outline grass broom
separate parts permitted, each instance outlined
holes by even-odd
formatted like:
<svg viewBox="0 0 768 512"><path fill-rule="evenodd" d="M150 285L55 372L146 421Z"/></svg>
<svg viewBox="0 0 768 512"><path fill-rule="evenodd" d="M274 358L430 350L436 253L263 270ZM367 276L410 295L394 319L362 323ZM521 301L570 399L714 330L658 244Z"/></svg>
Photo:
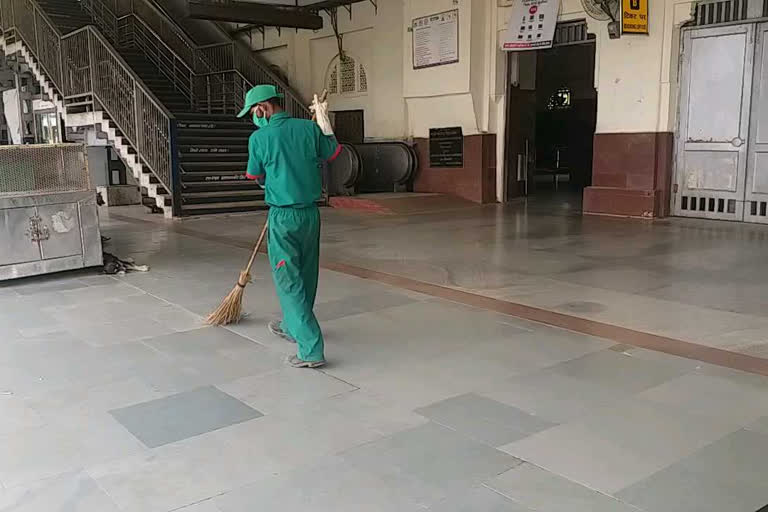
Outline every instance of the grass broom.
<svg viewBox="0 0 768 512"><path fill-rule="evenodd" d="M216 310L209 314L205 321L206 324L216 326L227 325L232 323L236 323L241 319L243 298L246 285L251 281L250 271L267 233L268 227L268 221L265 220L264 225L246 267L241 272L235 287L232 290L223 300ZM321 102L325 101L327 97L327 90L324 89L319 100ZM315 119L314 113L311 120Z"/></svg>
<svg viewBox="0 0 768 512"><path fill-rule="evenodd" d="M257 255L266 236L268 228L268 221L265 220L264 225L246 267L241 271L236 285L228 295L223 300L216 310L206 318L205 323L209 325L218 326L236 323L240 320L242 311L242 304L245 287L251 280L250 271Z"/></svg>

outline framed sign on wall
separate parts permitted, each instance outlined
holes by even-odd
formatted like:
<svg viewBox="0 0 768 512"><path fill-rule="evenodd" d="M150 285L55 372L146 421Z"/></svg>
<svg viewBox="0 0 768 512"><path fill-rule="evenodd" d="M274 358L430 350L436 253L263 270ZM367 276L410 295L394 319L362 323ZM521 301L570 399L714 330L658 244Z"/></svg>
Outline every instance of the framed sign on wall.
<svg viewBox="0 0 768 512"><path fill-rule="evenodd" d="M430 128L429 133L429 151L430 167L437 168L460 168L464 166L463 137L463 133L461 127L447 127L445 128Z"/></svg>
<svg viewBox="0 0 768 512"><path fill-rule="evenodd" d="M411 28L412 36L413 68L420 69L459 62L459 33L458 28L459 12L457 8L453 10L413 19Z"/></svg>
<svg viewBox="0 0 768 512"><path fill-rule="evenodd" d="M544 49L552 47L553 43L560 5L560 0L518 0L513 6L511 15L508 22L508 27L502 39L502 49L508 51L520 51Z"/></svg>
<svg viewBox="0 0 768 512"><path fill-rule="evenodd" d="M622 0L622 33L633 34L649 34L648 19L648 0Z"/></svg>

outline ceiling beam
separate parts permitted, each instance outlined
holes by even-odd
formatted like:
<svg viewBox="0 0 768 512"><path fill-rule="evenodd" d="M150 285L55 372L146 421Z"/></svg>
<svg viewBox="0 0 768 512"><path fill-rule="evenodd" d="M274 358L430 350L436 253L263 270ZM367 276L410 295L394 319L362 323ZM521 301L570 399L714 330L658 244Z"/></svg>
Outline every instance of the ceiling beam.
<svg viewBox="0 0 768 512"><path fill-rule="evenodd" d="M222 3L191 1L187 3L188 17L195 19L241 23L265 26L285 27L317 30L323 28L323 21L321 16L299 8L237 1Z"/></svg>
<svg viewBox="0 0 768 512"><path fill-rule="evenodd" d="M258 28L263 27L263 25L255 24L247 24L240 27L230 30L229 33L232 37L243 33L249 32Z"/></svg>
<svg viewBox="0 0 768 512"><path fill-rule="evenodd" d="M347 6L369 0L321 0L304 6L303 8L307 10L316 11L334 8L337 7ZM375 5L378 2L371 2Z"/></svg>

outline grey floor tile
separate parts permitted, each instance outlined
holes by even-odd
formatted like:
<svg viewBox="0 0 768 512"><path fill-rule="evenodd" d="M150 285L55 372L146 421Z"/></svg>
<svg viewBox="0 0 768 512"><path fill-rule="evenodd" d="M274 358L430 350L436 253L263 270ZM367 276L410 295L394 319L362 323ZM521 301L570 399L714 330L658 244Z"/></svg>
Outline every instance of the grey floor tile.
<svg viewBox="0 0 768 512"><path fill-rule="evenodd" d="M60 325L59 320L42 308L42 303L33 304L34 300L22 302L16 302L3 305L3 323L6 327L10 327L19 329L32 328L54 327ZM56 298L55 303L61 303L61 299Z"/></svg>
<svg viewBox="0 0 768 512"><path fill-rule="evenodd" d="M205 327L174 333L143 340L143 343L156 351L161 355L181 367L194 369L206 378L207 383L216 384L247 376L254 376L276 371L285 368L283 358L248 339L227 329Z"/></svg>
<svg viewBox="0 0 768 512"><path fill-rule="evenodd" d="M588 414L606 404L616 402L630 393L614 388L609 388L590 382L569 377L548 369L504 380L483 391L483 395L518 408L541 419L556 423L563 423Z"/></svg>
<svg viewBox="0 0 768 512"><path fill-rule="evenodd" d="M671 407L630 398L603 407L586 416L502 447L508 453L594 489L610 494L641 480L689 455L704 446L737 429L737 425L726 418L719 420L686 414Z"/></svg>
<svg viewBox="0 0 768 512"><path fill-rule="evenodd" d="M507 497L533 510L541 512L557 512L561 511L576 512L640 512L639 510L610 496L598 492L528 463L524 463L487 482L486 485Z"/></svg>
<svg viewBox="0 0 768 512"><path fill-rule="evenodd" d="M444 400L415 411L435 422L452 429L471 438L495 447L513 442L556 425L538 418L516 408L473 393L469 393Z"/></svg>
<svg viewBox="0 0 768 512"><path fill-rule="evenodd" d="M88 472L123 510L134 512L164 512L192 504L250 484L254 482L282 475L318 460L325 460L335 453L376 440L382 436L354 417L331 410L308 411L297 410L278 415L268 415L257 420L241 423L203 435L155 448L147 452L89 467Z"/></svg>
<svg viewBox="0 0 768 512"><path fill-rule="evenodd" d="M487 487L479 486L455 494L428 508L429 512L534 512L530 509L521 504L507 498Z"/></svg>
<svg viewBox="0 0 768 512"><path fill-rule="evenodd" d="M261 413L213 387L206 387L195 390L123 408L110 411L114 418L148 447L152 448L177 441L250 420L261 417Z"/></svg>
<svg viewBox="0 0 768 512"><path fill-rule="evenodd" d="M343 454L345 460L373 473L394 468L433 487L449 490L459 487L468 487L499 474L520 463L517 459L483 444L465 437L447 428L434 424L428 424L390 436L382 440L349 450Z"/></svg>
<svg viewBox="0 0 768 512"><path fill-rule="evenodd" d="M46 278L33 278L29 281L15 288L16 292L22 296L29 296L43 293L47 293L76 290L88 287L88 284L77 279L68 278L62 275L59 279L53 280Z"/></svg>
<svg viewBox="0 0 768 512"><path fill-rule="evenodd" d="M424 510L424 506L439 500L443 495L400 472L374 474L351 465L336 457L329 457L318 463L309 464L299 469L267 479L263 479L213 499L220 512L252 512L257 505L260 510L279 510L287 512L298 512L306 510L321 512L385 512L396 511L413 512Z"/></svg>
<svg viewBox="0 0 768 512"><path fill-rule="evenodd" d="M334 300L321 302L316 306L315 311L318 320L322 322L359 314L372 312L405 305L414 302L414 299L404 294L384 291L365 295L357 295Z"/></svg>
<svg viewBox="0 0 768 512"><path fill-rule="evenodd" d="M114 299L118 299L133 296L146 294L145 292L136 287L116 281L111 281L97 286L91 285L71 290L60 291L63 305L72 304L86 304Z"/></svg>
<svg viewBox="0 0 768 512"><path fill-rule="evenodd" d="M200 328L203 324L203 317L177 306L168 306L157 311L153 314L153 319L166 327L176 331L185 331Z"/></svg>
<svg viewBox="0 0 768 512"><path fill-rule="evenodd" d="M4 493L0 490L0 511L7 512L118 512L118 508L104 491L100 489L94 480L84 473L67 473L55 477L37 482L33 485L13 488L8 490Z"/></svg>
<svg viewBox="0 0 768 512"><path fill-rule="evenodd" d="M768 504L768 487L765 482L768 477L768 434L739 430L713 443L681 461L666 468L618 493L619 498L650 512L673 510L677 512L754 512Z"/></svg>
<svg viewBox="0 0 768 512"><path fill-rule="evenodd" d="M214 502L214 498L212 498L207 500L177 509L177 512L222 512L220 508L218 508Z"/></svg>
<svg viewBox="0 0 768 512"><path fill-rule="evenodd" d="M763 433L768 435L768 416L766 416L757 420L748 426L747 429L748 430L756 432Z"/></svg>
<svg viewBox="0 0 768 512"><path fill-rule="evenodd" d="M636 393L655 386L682 375L691 369L686 361L680 361L678 357L667 360L650 360L644 357L634 357L631 352L623 353L611 350L604 350L553 366L550 370L555 373L610 389Z"/></svg>
<svg viewBox="0 0 768 512"><path fill-rule="evenodd" d="M25 429L38 427L43 425L43 420L38 412L31 408L26 401L12 394L0 392L0 426L0 436L4 434L8 434Z"/></svg>
<svg viewBox="0 0 768 512"><path fill-rule="evenodd" d="M762 416L768 416L768 378L763 383L756 379L743 379L703 374L699 372L694 372L647 390L638 395L641 398L655 402L666 404L691 413L716 418L727 418L746 426Z"/></svg>
<svg viewBox="0 0 768 512"><path fill-rule="evenodd" d="M93 384L89 383L82 384L74 383L70 386L27 397L24 402L46 422L56 421L67 417L82 417L107 411L153 400L166 395L153 390L138 377L130 377L123 380Z"/></svg>
<svg viewBox="0 0 768 512"><path fill-rule="evenodd" d="M139 322L135 319L119 319L119 317L107 317L103 323L97 323L93 321L83 324L77 324L67 328L67 332L95 347L101 347L140 340L154 337L173 332L173 330L150 318L142 318Z"/></svg>
<svg viewBox="0 0 768 512"><path fill-rule="evenodd" d="M219 389L235 397L245 403L267 414L299 408L311 407L315 403L323 399L353 391L357 388L321 372L298 372L291 368L285 368L263 375L258 375L245 377L218 385Z"/></svg>
<svg viewBox="0 0 768 512"><path fill-rule="evenodd" d="M233 463L220 446L214 446L191 453L173 445L165 445L177 448L172 451L163 451L163 446L151 452L115 460L105 463L88 467L88 473L109 496L118 504L120 511L141 512L165 512L203 501L230 489L221 482L217 475ZM258 467L254 467L253 478L258 478Z"/></svg>
<svg viewBox="0 0 768 512"><path fill-rule="evenodd" d="M83 415L52 421L40 427L21 430L7 435L0 436L0 481L7 488L30 485L37 481L65 473L74 471L115 458L124 457L144 450L142 445L106 414Z"/></svg>

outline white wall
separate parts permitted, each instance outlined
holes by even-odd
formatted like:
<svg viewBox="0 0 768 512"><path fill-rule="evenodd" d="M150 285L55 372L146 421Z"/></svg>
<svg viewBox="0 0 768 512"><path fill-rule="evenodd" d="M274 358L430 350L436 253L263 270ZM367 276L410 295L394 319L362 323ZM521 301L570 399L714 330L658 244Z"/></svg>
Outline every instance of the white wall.
<svg viewBox="0 0 768 512"><path fill-rule="evenodd" d="M405 53L403 60L404 88L408 113L408 133L415 137L428 137L429 127L461 126L464 134L494 133L498 130L496 121L499 96L496 86L496 72L500 58L496 35L492 27L496 26L497 6L492 0L405 0L405 30L403 34ZM412 68L412 34L406 29L412 19L457 8L459 12L459 63L416 70Z"/></svg>
<svg viewBox="0 0 768 512"><path fill-rule="evenodd" d="M693 1L687 0L661 0L649 1L649 35L624 35L618 39L609 39L605 22L599 22L587 17L581 6L580 0L562 0L559 19L562 21L585 18L590 32L596 34L596 55L595 86L598 92L597 133L626 133L672 131L676 123L677 71L680 26L690 18ZM501 28L505 28L509 7L501 8ZM510 0L500 0L500 4L512 4Z"/></svg>
<svg viewBox="0 0 768 512"><path fill-rule="evenodd" d="M403 0L378 1L378 11L368 2L353 4L352 20L344 8L338 10L339 31L343 34L343 49L351 56L364 65L368 81L368 90L367 94L335 95L328 99L331 110L364 109L366 137L374 139L401 139L408 136L405 111L406 106L403 91L403 73L402 69L403 49L402 29L403 25ZM264 38L257 31L253 36L250 46L265 60L281 67L288 76L291 84L307 100L324 88L328 67L338 54L338 47L328 16L324 14L324 29L317 31L283 29L280 34L274 29L267 29Z"/></svg>
<svg viewBox="0 0 768 512"><path fill-rule="evenodd" d="M497 81L495 73L500 64L504 72L504 61L492 29L496 24L497 8L493 0L387 0L378 2L378 12L367 2L353 5L352 20L345 9L338 10L339 31L343 34L344 50L364 64L368 77L369 92L364 95L337 95L329 98L331 110L363 109L365 113L366 136L370 138L394 138L427 137L429 127L462 126L465 135L498 131L498 103L502 100L504 84ZM249 42L258 55L268 62L278 65L286 72L292 84L306 100L323 88L329 64L337 54L337 47L329 19L324 13L324 28L318 32L268 29L265 34L255 32ZM453 9L459 9L459 63L418 70L413 69L410 25L411 19Z"/></svg>

